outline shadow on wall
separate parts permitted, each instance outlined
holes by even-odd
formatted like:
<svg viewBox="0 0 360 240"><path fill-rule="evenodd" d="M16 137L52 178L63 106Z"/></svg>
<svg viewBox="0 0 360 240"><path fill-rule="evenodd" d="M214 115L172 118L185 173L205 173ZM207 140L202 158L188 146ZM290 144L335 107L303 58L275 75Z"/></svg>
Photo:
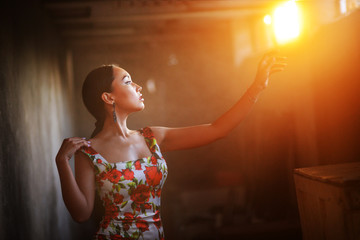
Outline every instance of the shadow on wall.
<svg viewBox="0 0 360 240"><path fill-rule="evenodd" d="M0 156L0 239L71 239L72 232L68 214L62 200L57 172L54 159L63 138L73 136L73 126L72 122L73 114L70 103L72 99L71 83L67 81L66 55L59 38L46 17L37 5L15 1L14 5L0 9L3 26L1 27L0 90L1 141Z"/></svg>

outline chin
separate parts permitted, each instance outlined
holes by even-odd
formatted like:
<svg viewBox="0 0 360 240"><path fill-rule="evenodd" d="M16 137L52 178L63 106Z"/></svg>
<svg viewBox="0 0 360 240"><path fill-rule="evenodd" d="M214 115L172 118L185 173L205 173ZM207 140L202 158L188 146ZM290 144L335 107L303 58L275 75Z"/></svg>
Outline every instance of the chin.
<svg viewBox="0 0 360 240"><path fill-rule="evenodd" d="M135 111L142 111L145 107L145 105L143 103L142 106L141 106Z"/></svg>

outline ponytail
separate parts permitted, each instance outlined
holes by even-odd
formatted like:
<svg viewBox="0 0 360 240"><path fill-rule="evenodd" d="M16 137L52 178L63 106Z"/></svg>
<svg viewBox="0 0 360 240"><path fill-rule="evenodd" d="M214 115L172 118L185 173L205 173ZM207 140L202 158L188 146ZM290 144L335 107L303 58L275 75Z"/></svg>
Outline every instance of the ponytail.
<svg viewBox="0 0 360 240"><path fill-rule="evenodd" d="M113 67L116 67L116 65L104 65L91 71L87 76L83 84L82 89L82 96L84 104L93 117L96 119L95 128L92 134L91 133L91 138L97 135L102 129L104 124L105 118L105 114L104 103L101 97L102 93L107 92L111 92L112 88L111 86L114 79L113 71Z"/></svg>

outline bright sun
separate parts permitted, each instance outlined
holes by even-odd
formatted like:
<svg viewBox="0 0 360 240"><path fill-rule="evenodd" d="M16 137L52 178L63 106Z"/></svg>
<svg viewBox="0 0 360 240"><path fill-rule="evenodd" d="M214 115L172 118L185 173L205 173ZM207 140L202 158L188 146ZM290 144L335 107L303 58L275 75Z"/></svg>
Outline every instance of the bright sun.
<svg viewBox="0 0 360 240"><path fill-rule="evenodd" d="M291 0L277 7L274 12L273 17L273 26L276 39L278 43L284 43L289 41L299 36L300 32L300 16L298 7L294 0Z"/></svg>

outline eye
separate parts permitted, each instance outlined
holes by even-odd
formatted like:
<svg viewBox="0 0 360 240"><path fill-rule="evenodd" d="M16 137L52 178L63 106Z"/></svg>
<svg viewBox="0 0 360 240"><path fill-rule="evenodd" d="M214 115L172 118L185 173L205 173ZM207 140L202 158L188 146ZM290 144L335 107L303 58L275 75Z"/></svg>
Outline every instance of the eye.
<svg viewBox="0 0 360 240"><path fill-rule="evenodd" d="M125 76L123 79L124 83L127 85L131 84L132 82L130 77L129 76Z"/></svg>

